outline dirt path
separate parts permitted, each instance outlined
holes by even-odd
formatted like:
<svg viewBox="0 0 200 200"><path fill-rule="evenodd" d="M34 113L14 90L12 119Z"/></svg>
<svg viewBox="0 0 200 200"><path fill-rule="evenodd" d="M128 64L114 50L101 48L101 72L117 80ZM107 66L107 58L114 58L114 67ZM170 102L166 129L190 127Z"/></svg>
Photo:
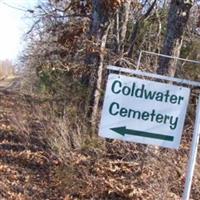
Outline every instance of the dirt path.
<svg viewBox="0 0 200 200"><path fill-rule="evenodd" d="M60 191L55 187L53 178L52 177L53 169L58 163L49 150L45 147L45 142L38 137L37 132L32 131L26 135L24 131L20 131L13 122L16 122L16 117L17 111L22 112L19 114L29 114L29 104L22 100L20 96L5 89L11 88L16 83L16 79L8 80L9 79L0 82L1 89L0 94L0 200L33 200L48 199L55 200L64 199Z"/></svg>
<svg viewBox="0 0 200 200"><path fill-rule="evenodd" d="M10 90L8 89L12 90L10 89L15 90L17 88L19 88L20 84L20 77L16 76L12 75L14 76L0 77L0 90Z"/></svg>

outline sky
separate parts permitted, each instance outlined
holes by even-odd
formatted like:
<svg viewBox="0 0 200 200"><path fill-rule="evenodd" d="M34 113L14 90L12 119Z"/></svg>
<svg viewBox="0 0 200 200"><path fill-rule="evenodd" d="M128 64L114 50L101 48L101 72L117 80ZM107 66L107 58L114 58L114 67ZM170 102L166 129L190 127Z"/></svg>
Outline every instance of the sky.
<svg viewBox="0 0 200 200"><path fill-rule="evenodd" d="M23 37L24 33L28 30L27 20L25 20L25 15L27 15L26 9L34 9L34 6L36 6L37 0L0 0L0 60L9 59L13 61L16 61L22 49L23 45ZM16 8L11 8L14 7Z"/></svg>

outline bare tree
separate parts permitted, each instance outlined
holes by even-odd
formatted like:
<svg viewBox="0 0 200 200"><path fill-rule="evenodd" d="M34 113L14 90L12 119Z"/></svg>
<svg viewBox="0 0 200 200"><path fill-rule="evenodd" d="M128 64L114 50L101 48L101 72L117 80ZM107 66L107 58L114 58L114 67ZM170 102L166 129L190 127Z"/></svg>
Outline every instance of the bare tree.
<svg viewBox="0 0 200 200"><path fill-rule="evenodd" d="M98 55L96 54L92 54L88 56L96 58L92 59L97 61L97 62L93 64L97 66L94 67L97 69L97 79L94 87L94 85L93 84L94 90L94 96L92 104L93 104L91 119L93 133L95 131L96 127L98 113L98 109L101 95L102 80L104 63L104 56L103 52L105 48L107 40L108 32L110 28L111 23L109 22L110 18L109 13L105 6L105 1L99 0L92 0L92 17L90 29L90 36L95 37L94 41L99 47L99 51ZM97 58L99 59L94 59Z"/></svg>
<svg viewBox="0 0 200 200"><path fill-rule="evenodd" d="M174 0L172 1L171 1L169 10L168 15L168 21L166 33L164 41L164 44L161 53L167 55L179 57L180 56L180 52L182 45L183 37L185 28L189 18L190 10L194 2L194 0L187 0L189 1L181 0ZM175 59L173 60L165 57L161 57L159 61L159 66L157 70L157 73L162 74L167 74L173 77L176 71L176 64L177 60Z"/></svg>
<svg viewBox="0 0 200 200"><path fill-rule="evenodd" d="M148 10L144 13L146 14L141 15L137 21L135 22L134 23L133 29L131 34L130 43L131 44L128 51L128 56L131 57L133 52L134 47L136 42L138 33L140 28L141 23L146 19L148 18L154 8L154 7L156 4L157 0L154 0L147 9ZM146 5L148 1L144 1L146 2L143 5L143 10Z"/></svg>

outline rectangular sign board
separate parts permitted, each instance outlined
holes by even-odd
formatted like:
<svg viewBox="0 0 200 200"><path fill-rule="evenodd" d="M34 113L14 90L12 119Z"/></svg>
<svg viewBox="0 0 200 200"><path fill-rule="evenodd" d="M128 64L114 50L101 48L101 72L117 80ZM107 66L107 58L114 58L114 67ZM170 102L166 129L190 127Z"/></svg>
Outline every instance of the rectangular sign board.
<svg viewBox="0 0 200 200"><path fill-rule="evenodd" d="M100 125L99 131L99 135L103 137L145 144L149 144L178 149L180 142L184 124L188 102L189 102L190 90L189 88L147 80L115 74L110 74L108 78Z"/></svg>

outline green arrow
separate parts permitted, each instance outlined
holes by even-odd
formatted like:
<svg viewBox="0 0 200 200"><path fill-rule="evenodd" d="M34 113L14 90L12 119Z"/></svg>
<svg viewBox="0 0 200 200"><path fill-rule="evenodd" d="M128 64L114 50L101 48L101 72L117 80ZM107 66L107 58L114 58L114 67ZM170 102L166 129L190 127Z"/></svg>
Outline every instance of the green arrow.
<svg viewBox="0 0 200 200"><path fill-rule="evenodd" d="M163 135L159 134L146 132L135 130L130 129L126 129L126 126L121 127L111 128L111 130L123 136L128 135L132 135L136 136L145 137L157 139L169 141L173 141L174 139L174 137L172 136L167 135Z"/></svg>

